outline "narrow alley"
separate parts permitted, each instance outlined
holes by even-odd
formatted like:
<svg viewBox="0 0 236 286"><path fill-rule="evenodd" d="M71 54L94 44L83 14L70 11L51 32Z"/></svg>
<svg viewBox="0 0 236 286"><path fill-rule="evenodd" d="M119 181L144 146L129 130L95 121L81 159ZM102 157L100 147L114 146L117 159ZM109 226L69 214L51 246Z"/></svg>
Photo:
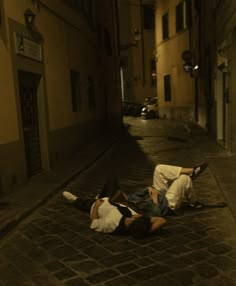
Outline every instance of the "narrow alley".
<svg viewBox="0 0 236 286"><path fill-rule="evenodd" d="M151 285L168 286L207 286L231 286L236 285L236 224L233 203L236 197L233 193L234 180L229 164L235 164L235 157L230 157L200 129L193 130L182 122L157 119L149 120L133 117L127 117L123 120L127 127L127 133L119 140L97 160L49 199L1 239L0 252L0 286L63 286L87 286L91 285L112 286L120 285L129 286L147 286ZM89 229L89 218L87 214L75 209L64 200L61 194L63 190L68 190L81 197L86 196L94 197L109 175L116 175L120 180L122 189L129 191L151 184L154 166L159 163L191 167L204 161L209 161L209 168L194 181L194 186L200 201L209 204L214 204L221 201L226 201L228 206L224 208L207 208L196 211L184 210L177 216L168 218L167 224L156 234L146 239L136 240L128 236L118 236L96 233ZM223 177L222 171L226 174L230 185L221 181Z"/></svg>

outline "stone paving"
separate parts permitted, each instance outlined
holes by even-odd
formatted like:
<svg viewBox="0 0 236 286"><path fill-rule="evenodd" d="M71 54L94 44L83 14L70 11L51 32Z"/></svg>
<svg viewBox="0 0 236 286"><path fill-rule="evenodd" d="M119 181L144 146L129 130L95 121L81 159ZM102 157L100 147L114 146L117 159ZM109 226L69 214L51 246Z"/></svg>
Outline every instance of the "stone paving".
<svg viewBox="0 0 236 286"><path fill-rule="evenodd" d="M236 285L236 223L229 208L210 208L199 211L182 210L179 216L169 218L166 226L156 234L146 239L140 240L135 240L129 236L123 237L97 233L89 229L89 218L87 214L77 210L63 200L60 192L37 210L5 237L1 240L0 251L0 286L58 286L62 285L71 286L85 286L89 285L114 286L118 285L131 286L147 286L151 285L168 286L204 286L208 285L221 286L231 286ZM94 196L97 190L101 188L107 176L115 174L119 177L123 189L127 191L150 184L154 167L157 163L174 164L189 167L206 159L203 152L193 138L187 134L185 126L181 123L162 120L143 120L139 118L125 118L126 122L130 124L129 134L121 140L100 159L93 165L73 180L65 189L73 192L80 196ZM207 203L215 203L223 200L223 195L211 170L207 169L194 183L195 188L200 200ZM222 151L216 147L212 152L216 153Z"/></svg>

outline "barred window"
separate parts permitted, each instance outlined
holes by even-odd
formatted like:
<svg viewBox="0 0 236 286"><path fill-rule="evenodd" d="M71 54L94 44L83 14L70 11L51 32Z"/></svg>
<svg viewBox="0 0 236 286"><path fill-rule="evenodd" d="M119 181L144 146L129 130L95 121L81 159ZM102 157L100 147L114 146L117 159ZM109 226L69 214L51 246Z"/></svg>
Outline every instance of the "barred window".
<svg viewBox="0 0 236 286"><path fill-rule="evenodd" d="M162 36L163 40L168 38L169 36L169 22L168 24L169 20L168 13L167 13L163 15L162 18Z"/></svg>
<svg viewBox="0 0 236 286"><path fill-rule="evenodd" d="M72 70L70 71L71 87L71 91L72 107L72 111L75 112L76 112L81 110L81 102L80 85L80 73L76 71Z"/></svg>
<svg viewBox="0 0 236 286"><path fill-rule="evenodd" d="M96 107L95 96L94 81L92 77L88 77L88 94L89 106L89 110L91 111L95 110Z"/></svg>
<svg viewBox="0 0 236 286"><path fill-rule="evenodd" d="M171 76L169 75L165 75L164 78L164 95L165 101L171 101Z"/></svg>
<svg viewBox="0 0 236 286"><path fill-rule="evenodd" d="M176 6L176 32L179 32L186 28L191 26L191 14L192 16L191 9L191 0L185 0L181 2Z"/></svg>
<svg viewBox="0 0 236 286"><path fill-rule="evenodd" d="M106 29L104 29L104 44L105 50L108 56L112 56L112 47L110 34L108 30Z"/></svg>
<svg viewBox="0 0 236 286"><path fill-rule="evenodd" d="M154 9L153 5L143 5L143 28L146 30L154 30Z"/></svg>

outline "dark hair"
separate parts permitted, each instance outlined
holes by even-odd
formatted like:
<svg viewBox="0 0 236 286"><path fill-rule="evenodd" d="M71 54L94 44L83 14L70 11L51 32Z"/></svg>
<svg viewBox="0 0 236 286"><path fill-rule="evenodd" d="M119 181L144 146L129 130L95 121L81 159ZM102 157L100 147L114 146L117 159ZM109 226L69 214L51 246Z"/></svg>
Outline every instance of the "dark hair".
<svg viewBox="0 0 236 286"><path fill-rule="evenodd" d="M143 238L149 235L150 234L151 226L151 222L150 217L144 216L142 216L137 218L130 224L129 229L130 234L135 238Z"/></svg>

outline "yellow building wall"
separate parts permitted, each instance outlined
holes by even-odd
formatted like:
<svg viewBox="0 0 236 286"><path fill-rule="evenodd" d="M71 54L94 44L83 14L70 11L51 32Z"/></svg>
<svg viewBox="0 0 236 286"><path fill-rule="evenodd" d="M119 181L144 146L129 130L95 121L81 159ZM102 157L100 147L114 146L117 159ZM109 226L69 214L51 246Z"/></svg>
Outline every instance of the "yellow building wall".
<svg viewBox="0 0 236 286"><path fill-rule="evenodd" d="M49 126L50 130L58 129L73 124L71 99L70 92L70 74L69 52L69 48L72 43L67 43L66 28L65 24L56 17L51 20L51 15L45 12L41 19L41 30L43 34L45 44L44 47L45 71L45 76L47 80L46 87L49 115ZM76 58L74 62L78 62ZM79 48L77 53L80 53Z"/></svg>
<svg viewBox="0 0 236 286"><path fill-rule="evenodd" d="M89 32L88 28L78 13L74 13L67 7L60 8L55 1L44 1L48 6L57 11L57 16L55 16L49 11L45 9L41 11L38 23L40 27L40 31L43 35L44 39L45 74L47 79L47 83L46 87L48 96L49 120L49 128L53 130L76 124L83 121L86 121L96 116L96 113L89 113L86 107L88 106L87 97L88 86L87 79L89 75L93 77L95 58L96 51L91 48L91 41L89 41ZM82 108L80 112L75 113L71 112L72 108L71 102L70 75L70 68L80 73L82 104ZM58 17L60 14L65 20Z"/></svg>
<svg viewBox="0 0 236 286"><path fill-rule="evenodd" d="M30 163L34 163L36 156L40 153L41 164L37 172L48 171L64 160L69 158L85 145L90 143L96 137L101 135L109 128L114 132L119 132L122 128L121 101L119 75L119 61L117 36L116 10L115 1L105 0L96 2L95 12L100 28L101 44L99 48L97 27L91 25L85 11L81 13L66 5L64 0L44 0L40 1L22 0L0 0L0 8L2 21L0 25L0 158L0 194L11 189L12 185L19 183L26 182L31 175L27 172L29 168L27 143L25 123L22 118L26 109L21 110L21 93L19 85L23 88L19 74L37 76L38 81L35 93L37 109L34 115L38 115L38 141L37 146L39 151ZM15 32L39 48L42 47L42 61L35 60L28 56L16 54L14 42ZM73 112L72 107L71 84L71 69L80 73L81 110ZM27 9L31 9L36 16L33 31L29 31L25 24L24 14ZM94 90L95 108L89 108L88 77L92 78L94 83ZM112 53L110 56L104 44L104 31L108 31ZM38 43L34 36L42 36Z"/></svg>
<svg viewBox="0 0 236 286"><path fill-rule="evenodd" d="M189 73L185 72L183 68L184 62L181 57L183 51L190 49L189 45L189 31L186 29L180 32L176 33L176 24L175 7L181 1L158 1L156 8L155 18L156 24L155 38L157 65L157 90L159 107L159 113L161 117L176 118L191 120L193 119L194 83ZM165 101L164 94L164 75L171 75L171 101ZM164 40L162 38L162 16L168 12L169 18L169 38Z"/></svg>
<svg viewBox="0 0 236 286"><path fill-rule="evenodd" d="M14 15L9 15L9 17L16 17L19 21L23 21L23 16L20 12L22 9L22 5L18 1L8 0L10 1L5 1L1 11L2 21L0 29L0 144L4 144L15 141L19 140L18 122L16 109L15 94L15 88L14 83L11 57L9 41L9 37L3 37L3 35L7 34L7 29L8 25L6 23L7 20L2 13L9 14L12 7L15 7Z"/></svg>
<svg viewBox="0 0 236 286"><path fill-rule="evenodd" d="M88 75L96 80L95 73L98 71L93 68L96 64L96 52L95 37L91 34L91 30L88 25L82 14L79 14L68 7L64 5L58 5L58 1L50 0L41 1L41 7L38 12L36 6L32 6L32 1L16 1L10 0L5 2L5 13L15 21L24 24L24 11L29 7L36 15L35 24L38 30L43 36L43 55L46 83L46 88L48 111L49 129L54 130L70 126L93 119L101 112L100 106L98 102L96 111L88 112ZM71 102L70 75L70 69L80 72L82 100L82 107L81 111L75 113L71 112L72 108ZM9 63L7 66L10 67Z"/></svg>
<svg viewBox="0 0 236 286"><path fill-rule="evenodd" d="M16 113L15 96L15 92L13 82L13 75L11 61L8 49L0 36L0 144L4 144L12 141L16 141L19 138Z"/></svg>
<svg viewBox="0 0 236 286"><path fill-rule="evenodd" d="M124 89L124 100L127 101L139 103L143 103L146 97L152 97L156 96L156 88L151 86L151 60L154 59L154 30L145 30L143 26L142 11L143 13L141 4L153 4L153 1L142 1L142 3L138 0L120 0L121 11L120 20L120 40L122 45L126 45L132 43L134 40L134 33L135 29L139 33L140 37L136 47L131 47L125 51L121 51L121 54L127 57L128 66L123 69L125 82Z"/></svg>

